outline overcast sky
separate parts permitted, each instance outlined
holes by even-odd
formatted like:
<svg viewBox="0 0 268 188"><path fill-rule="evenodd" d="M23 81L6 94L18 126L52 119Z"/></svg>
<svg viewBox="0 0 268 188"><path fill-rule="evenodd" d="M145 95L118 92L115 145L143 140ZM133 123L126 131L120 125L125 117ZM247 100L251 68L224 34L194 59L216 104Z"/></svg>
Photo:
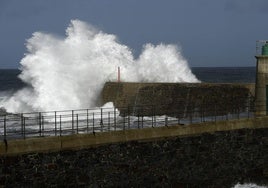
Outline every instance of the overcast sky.
<svg viewBox="0 0 268 188"><path fill-rule="evenodd" d="M79 19L92 24L107 33L114 34L119 38L120 42L130 47L136 57L138 56L144 44L149 43L157 44L162 43L170 43L179 45L182 49L183 56L187 59L191 67L222 66L255 66L255 61L254 57L256 49L256 40L263 39L268 39L268 0L0 0L0 68L17 68L21 59L26 51L25 45L26 39L30 38L33 32L37 31L41 31L58 35L65 35L65 29L69 24L71 19Z"/></svg>

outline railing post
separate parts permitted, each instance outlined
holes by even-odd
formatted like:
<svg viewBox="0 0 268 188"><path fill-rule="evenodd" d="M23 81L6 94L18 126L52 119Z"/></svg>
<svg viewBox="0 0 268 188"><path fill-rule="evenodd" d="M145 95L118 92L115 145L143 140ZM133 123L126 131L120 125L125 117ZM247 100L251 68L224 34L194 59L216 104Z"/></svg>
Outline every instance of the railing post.
<svg viewBox="0 0 268 188"><path fill-rule="evenodd" d="M116 108L114 106L114 129L116 132Z"/></svg>
<svg viewBox="0 0 268 188"><path fill-rule="evenodd" d="M39 135L41 138L42 134L42 129L41 131L42 127L40 126L42 126L42 122L41 117L42 119L41 115L41 112L39 112Z"/></svg>
<svg viewBox="0 0 268 188"><path fill-rule="evenodd" d="M225 112L226 116L225 114L225 120L228 120L228 117L229 107L230 109L229 105L226 105L225 108Z"/></svg>
<svg viewBox="0 0 268 188"><path fill-rule="evenodd" d="M168 117L169 116L165 115L165 125L167 128L168 124Z"/></svg>
<svg viewBox="0 0 268 188"><path fill-rule="evenodd" d="M139 118L140 118L138 113L138 129L139 127L140 129L139 123L140 125L140 119Z"/></svg>
<svg viewBox="0 0 268 188"><path fill-rule="evenodd" d="M72 133L74 130L74 110L72 110Z"/></svg>
<svg viewBox="0 0 268 188"><path fill-rule="evenodd" d="M95 125L94 112L93 113L93 134L95 135L94 125Z"/></svg>
<svg viewBox="0 0 268 188"><path fill-rule="evenodd" d="M154 119L154 126L158 125L156 123L156 116L155 113L153 119L154 117L153 121Z"/></svg>
<svg viewBox="0 0 268 188"><path fill-rule="evenodd" d="M4 138L6 141L6 133L7 135L6 130L6 115L4 115Z"/></svg>
<svg viewBox="0 0 268 188"><path fill-rule="evenodd" d="M103 132L103 109L101 107L101 117L100 124L101 132Z"/></svg>
<svg viewBox="0 0 268 188"><path fill-rule="evenodd" d="M26 136L25 134L27 133L25 133L26 127L25 129L26 124L25 126L25 119L27 118L23 117L23 135L25 140Z"/></svg>
<svg viewBox="0 0 268 188"><path fill-rule="evenodd" d="M143 129L143 122L144 124L143 119L143 113L141 116L141 126Z"/></svg>
<svg viewBox="0 0 268 188"><path fill-rule="evenodd" d="M78 135L79 127L78 129L79 124L78 126L79 121L78 123L79 119L78 118L78 114L76 114L76 118L77 122L76 123L77 127L76 125L77 133Z"/></svg>
<svg viewBox="0 0 268 188"><path fill-rule="evenodd" d="M23 112L21 115L21 134L23 138L23 129L24 131L23 124Z"/></svg>
<svg viewBox="0 0 268 188"><path fill-rule="evenodd" d="M62 132L61 119L61 114L59 118L60 118L60 136L62 136Z"/></svg>
<svg viewBox="0 0 268 188"><path fill-rule="evenodd" d="M152 120L152 127L154 127L154 114L155 116L154 111L154 107L153 104L151 108L153 109L151 109L152 115L151 114Z"/></svg>
<svg viewBox="0 0 268 188"><path fill-rule="evenodd" d="M87 110L87 132L88 134L89 123L89 119L88 108Z"/></svg>
<svg viewBox="0 0 268 188"><path fill-rule="evenodd" d="M110 112L108 112L108 131L110 131Z"/></svg>
<svg viewBox="0 0 268 188"><path fill-rule="evenodd" d="M123 130L125 130L125 113L124 111L123 118Z"/></svg>
<svg viewBox="0 0 268 188"><path fill-rule="evenodd" d="M57 115L55 110L55 137L57 134Z"/></svg>
<svg viewBox="0 0 268 188"><path fill-rule="evenodd" d="M141 111L140 115L141 113L141 126L143 129L143 118L144 110L142 105L141 108L140 113Z"/></svg>
<svg viewBox="0 0 268 188"><path fill-rule="evenodd" d="M44 131L45 133L44 126L44 116L42 114L41 118L42 124L41 122L42 126L42 134L44 137Z"/></svg>

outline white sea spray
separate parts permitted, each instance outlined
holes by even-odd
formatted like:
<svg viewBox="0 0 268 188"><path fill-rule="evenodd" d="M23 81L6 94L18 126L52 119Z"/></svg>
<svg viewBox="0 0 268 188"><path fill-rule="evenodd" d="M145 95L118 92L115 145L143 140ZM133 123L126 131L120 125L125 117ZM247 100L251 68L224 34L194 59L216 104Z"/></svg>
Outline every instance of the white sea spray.
<svg viewBox="0 0 268 188"><path fill-rule="evenodd" d="M237 184L232 188L268 188L267 186L260 186L256 184L252 183L248 183L242 184L239 183Z"/></svg>
<svg viewBox="0 0 268 188"><path fill-rule="evenodd" d="M71 109L88 108L95 107L100 93L106 81L117 81L117 70L120 66L121 74L121 81L136 82L199 82L196 77L192 74L187 62L183 57L180 50L176 45L168 44L161 44L157 45L149 44L145 44L141 54L136 60L128 46L119 43L115 35L105 33L97 29L91 25L79 20L72 20L69 26L66 30L66 36L61 38L50 34L39 32L35 32L31 38L26 42L27 52L24 58L20 61L22 73L18 77L29 86L18 91L10 97L6 98L0 103L0 107L4 107L9 112L41 111Z"/></svg>

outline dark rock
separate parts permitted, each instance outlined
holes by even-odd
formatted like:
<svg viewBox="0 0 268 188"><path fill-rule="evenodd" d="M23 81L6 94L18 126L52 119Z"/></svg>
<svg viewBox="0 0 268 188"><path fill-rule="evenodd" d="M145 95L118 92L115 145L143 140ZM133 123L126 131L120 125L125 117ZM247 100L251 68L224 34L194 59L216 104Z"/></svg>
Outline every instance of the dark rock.
<svg viewBox="0 0 268 188"><path fill-rule="evenodd" d="M110 144L89 149L85 149L77 151L64 151L52 153L40 154L30 154L13 157L0 157L0 186L13 187L27 187L31 186L38 187L107 187L231 187L239 182L248 182L264 184L268 185L268 148L265 144L268 137L268 131L265 129L246 129L234 131L218 132L211 134L204 134L199 136L179 138L170 138L149 142L133 142L114 144Z"/></svg>

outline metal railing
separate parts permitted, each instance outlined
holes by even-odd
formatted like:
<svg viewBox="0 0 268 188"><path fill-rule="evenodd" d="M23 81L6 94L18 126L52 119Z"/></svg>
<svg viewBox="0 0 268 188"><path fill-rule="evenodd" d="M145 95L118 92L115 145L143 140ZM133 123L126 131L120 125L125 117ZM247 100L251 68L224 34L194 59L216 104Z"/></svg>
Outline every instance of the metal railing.
<svg viewBox="0 0 268 188"><path fill-rule="evenodd" d="M135 129L139 129L147 127L155 127L177 125L186 125L194 123L213 121L218 121L243 118L249 118L254 116L254 109L252 105L244 105L243 107L235 106L229 109L213 104L199 105L192 106L188 104L187 108L184 107L170 110L168 105L154 106L155 105L143 106L111 108L102 108L86 109L63 111L38 112L30 113L8 114L0 115L0 138L5 140L10 139L24 139L32 137L58 136L76 134L94 133L120 130Z"/></svg>

